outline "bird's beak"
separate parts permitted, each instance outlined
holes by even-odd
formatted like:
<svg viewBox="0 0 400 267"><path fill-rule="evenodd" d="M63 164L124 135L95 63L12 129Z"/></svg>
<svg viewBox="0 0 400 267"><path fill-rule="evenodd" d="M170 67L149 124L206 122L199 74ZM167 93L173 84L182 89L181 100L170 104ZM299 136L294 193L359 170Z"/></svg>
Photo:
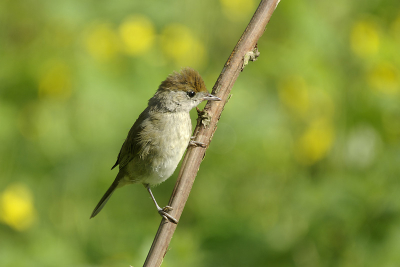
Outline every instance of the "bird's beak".
<svg viewBox="0 0 400 267"><path fill-rule="evenodd" d="M221 100L220 98L210 94L208 94L202 99L204 100L217 101L221 101Z"/></svg>

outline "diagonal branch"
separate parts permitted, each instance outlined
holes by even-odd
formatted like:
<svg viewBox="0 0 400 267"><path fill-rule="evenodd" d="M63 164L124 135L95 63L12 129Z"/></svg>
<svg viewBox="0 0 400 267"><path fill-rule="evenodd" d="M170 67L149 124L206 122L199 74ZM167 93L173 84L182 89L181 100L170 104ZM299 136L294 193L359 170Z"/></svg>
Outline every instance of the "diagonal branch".
<svg viewBox="0 0 400 267"><path fill-rule="evenodd" d="M199 116L197 125L194 131L195 141L202 142L208 146L217 127L217 123L226 104L231 90L239 74L247 64L249 60L254 61L258 55L257 46L257 42L263 33L268 22L280 0L262 0L251 20L235 47L224 67L212 90L212 94L216 95L223 100L219 102L209 101L203 111L199 111ZM169 203L174 209L170 214L179 220L190 192L202 160L205 154L206 148L200 147L189 147L183 161L176 184ZM172 223L166 223L164 218L160 225L144 265L145 266L157 267L161 265L177 225Z"/></svg>

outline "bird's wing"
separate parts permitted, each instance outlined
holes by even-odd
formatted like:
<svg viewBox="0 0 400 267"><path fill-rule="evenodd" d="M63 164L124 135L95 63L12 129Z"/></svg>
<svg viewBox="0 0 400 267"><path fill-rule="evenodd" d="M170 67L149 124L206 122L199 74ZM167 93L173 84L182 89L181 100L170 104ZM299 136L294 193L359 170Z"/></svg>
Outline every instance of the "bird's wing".
<svg viewBox="0 0 400 267"><path fill-rule="evenodd" d="M145 122L149 118L149 111L147 107L140 115L139 117L131 128L126 139L123 144L119 153L117 160L112 169L119 165L119 169L121 169L127 165L130 161L139 155L146 143L140 142L141 137L141 133L145 127L146 123Z"/></svg>

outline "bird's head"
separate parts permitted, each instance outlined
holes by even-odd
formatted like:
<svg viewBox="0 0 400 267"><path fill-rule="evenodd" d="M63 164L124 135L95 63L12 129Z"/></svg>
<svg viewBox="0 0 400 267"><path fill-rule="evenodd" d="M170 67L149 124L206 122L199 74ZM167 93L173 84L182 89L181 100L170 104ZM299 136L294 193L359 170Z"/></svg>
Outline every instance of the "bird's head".
<svg viewBox="0 0 400 267"><path fill-rule="evenodd" d="M167 77L167 79L162 82L153 98L149 102L149 106L157 105L172 111L189 111L205 100L220 101L221 99L210 94L207 90L204 82L199 73L195 70L188 67L181 70L181 72L175 72Z"/></svg>

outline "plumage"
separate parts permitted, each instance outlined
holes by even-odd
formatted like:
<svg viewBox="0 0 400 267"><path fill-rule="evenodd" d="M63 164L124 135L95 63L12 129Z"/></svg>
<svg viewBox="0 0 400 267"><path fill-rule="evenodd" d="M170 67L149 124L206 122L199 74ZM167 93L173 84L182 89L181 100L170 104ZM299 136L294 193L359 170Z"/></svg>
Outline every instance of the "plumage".
<svg viewBox="0 0 400 267"><path fill-rule="evenodd" d="M150 187L161 183L167 179L173 174L189 143L192 129L191 121L189 111L200 103L205 100L221 100L209 94L201 77L198 72L190 68L185 68L179 73L175 72L167 77L161 84L153 97L149 100L147 108L142 112L131 128L126 139L123 144L116 161L112 169L119 165L119 172L114 181L92 213L91 218L97 215L104 206L116 188L129 184L136 183L143 183L152 197L160 214L165 218L176 223L175 219L158 206L151 192Z"/></svg>

